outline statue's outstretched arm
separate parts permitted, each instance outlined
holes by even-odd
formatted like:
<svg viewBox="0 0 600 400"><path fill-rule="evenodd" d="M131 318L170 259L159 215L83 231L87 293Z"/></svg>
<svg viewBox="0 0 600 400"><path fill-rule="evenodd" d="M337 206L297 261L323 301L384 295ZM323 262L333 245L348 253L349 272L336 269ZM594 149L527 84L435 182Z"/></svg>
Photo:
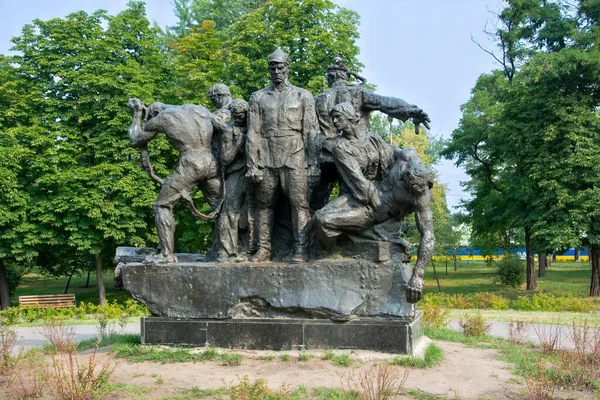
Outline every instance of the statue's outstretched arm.
<svg viewBox="0 0 600 400"><path fill-rule="evenodd" d="M418 133L418 127L421 123L428 129L430 129L429 122L431 122L429 116L420 108L415 105L412 105L403 100L398 98L379 95L369 90L363 90L363 108L367 111L379 111L389 116L404 122L410 118L412 118Z"/></svg>

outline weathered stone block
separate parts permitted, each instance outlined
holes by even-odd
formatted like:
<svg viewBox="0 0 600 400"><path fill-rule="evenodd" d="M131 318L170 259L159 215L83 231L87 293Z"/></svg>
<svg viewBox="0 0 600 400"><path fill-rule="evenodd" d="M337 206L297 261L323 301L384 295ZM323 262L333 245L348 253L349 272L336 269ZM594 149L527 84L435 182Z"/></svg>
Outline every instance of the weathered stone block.
<svg viewBox="0 0 600 400"><path fill-rule="evenodd" d="M414 317L415 306L406 302L405 295L406 284L412 272L410 265L389 261L379 263L362 259L338 259L300 264L266 263L259 264L245 263L232 264L202 263L153 264L131 263L120 265L124 286L137 299L147 305L154 316L188 319L271 318L285 317L292 318L320 318L345 321L355 318L393 318Z"/></svg>

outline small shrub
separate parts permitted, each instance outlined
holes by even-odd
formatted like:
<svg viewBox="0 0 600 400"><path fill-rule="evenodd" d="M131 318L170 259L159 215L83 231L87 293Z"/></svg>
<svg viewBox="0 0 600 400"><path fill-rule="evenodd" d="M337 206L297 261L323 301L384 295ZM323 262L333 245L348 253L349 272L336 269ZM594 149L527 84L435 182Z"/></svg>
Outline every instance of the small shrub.
<svg viewBox="0 0 600 400"><path fill-rule="evenodd" d="M262 379L257 379L251 382L247 374L241 378L237 377L240 381L236 384L231 383L227 386L230 399L235 400L243 400L264 399L277 400L289 397L290 391L284 383L277 392L272 390L268 387L266 380Z"/></svg>
<svg viewBox="0 0 600 400"><path fill-rule="evenodd" d="M42 333L56 348L58 352L50 354L51 363L42 365L42 373L43 381L47 383L48 388L58 399L85 400L95 397L107 390L108 381L116 366L107 361L101 365L96 359L97 346L84 363L80 362L77 356L77 343L73 342L74 333L72 328L66 328L56 323L41 328Z"/></svg>
<svg viewBox="0 0 600 400"><path fill-rule="evenodd" d="M515 322L510 322L508 325L508 338L511 343L520 346L524 344L527 338L527 325L522 321Z"/></svg>
<svg viewBox="0 0 600 400"><path fill-rule="evenodd" d="M482 336L487 334L491 328L491 324L487 324L481 313L477 312L478 313L465 314L464 318L459 321L459 325L464 336Z"/></svg>
<svg viewBox="0 0 600 400"><path fill-rule="evenodd" d="M550 354L554 353L561 348L561 344L561 334L560 336L561 329L559 325L552 325L548 326L542 325L533 325L533 328L540 342L541 348L543 353Z"/></svg>
<svg viewBox="0 0 600 400"><path fill-rule="evenodd" d="M0 312L0 317L3 317L1 326L2 325L14 325L18 323L19 321L19 308L17 307L10 307Z"/></svg>
<svg viewBox="0 0 600 400"><path fill-rule="evenodd" d="M207 360L205 361L213 360L217 358L218 354L216 349L211 347L208 347L201 353L200 358L202 360Z"/></svg>
<svg viewBox="0 0 600 400"><path fill-rule="evenodd" d="M329 349L322 354L321 359L324 360L331 360L334 358L335 354L333 350Z"/></svg>
<svg viewBox="0 0 600 400"><path fill-rule="evenodd" d="M303 351L299 353L299 361L304 362L308 361L312 356L309 354Z"/></svg>
<svg viewBox="0 0 600 400"><path fill-rule="evenodd" d="M440 305L435 303L428 303L420 307L423 312L423 320L425 327L430 328L439 328L446 327L450 321L450 313L448 309L444 308Z"/></svg>
<svg viewBox="0 0 600 400"><path fill-rule="evenodd" d="M281 361L286 362L290 361L290 357L289 354L285 353L281 355Z"/></svg>
<svg viewBox="0 0 600 400"><path fill-rule="evenodd" d="M546 362L542 359L538 359L535 364L535 368L532 368L532 373L525 378L525 383L528 399L535 400L543 400L552 399L554 391L556 387L556 383L552 376L552 371L549 371Z"/></svg>
<svg viewBox="0 0 600 400"><path fill-rule="evenodd" d="M43 358L39 352L32 351L27 353L22 352L16 357L13 360L9 373L7 377L6 386L9 387L18 399L40 398L43 394L43 378L40 371L44 362Z"/></svg>
<svg viewBox="0 0 600 400"><path fill-rule="evenodd" d="M349 354L340 354L342 355L337 355L332 358L332 361L333 365L337 366L341 366L345 367L350 366L352 362Z"/></svg>
<svg viewBox="0 0 600 400"><path fill-rule="evenodd" d="M10 369L13 363L13 359L12 352L15 345L17 341L17 335L14 329L7 326L0 325L0 373Z"/></svg>
<svg viewBox="0 0 600 400"><path fill-rule="evenodd" d="M492 293L486 292L480 293L474 293L472 303L474 306L474 308L482 309L503 310L509 310L510 301L503 297Z"/></svg>
<svg viewBox="0 0 600 400"><path fill-rule="evenodd" d="M240 354L228 354L226 353L221 355L220 354L219 358L225 366L238 366L242 364L243 358Z"/></svg>
<svg viewBox="0 0 600 400"><path fill-rule="evenodd" d="M518 299L513 302L513 308L518 310L531 311L574 312L591 312L596 310L596 306L593 298L580 298L569 296L556 296L541 292L530 296L519 296Z"/></svg>
<svg viewBox="0 0 600 400"><path fill-rule="evenodd" d="M500 260L496 263L497 267L496 278L502 285L509 286L516 288L520 287L525 281L525 265L523 261L516 257L508 257Z"/></svg>
<svg viewBox="0 0 600 400"><path fill-rule="evenodd" d="M345 390L359 393L359 398L367 400L381 400L393 398L399 394L407 379L409 373L406 369L400 370L385 363L381 363L361 372L351 371L341 376L342 386Z"/></svg>
<svg viewBox="0 0 600 400"><path fill-rule="evenodd" d="M450 308L461 309L467 309L474 308L473 304L470 298L460 293L449 297L449 306Z"/></svg>

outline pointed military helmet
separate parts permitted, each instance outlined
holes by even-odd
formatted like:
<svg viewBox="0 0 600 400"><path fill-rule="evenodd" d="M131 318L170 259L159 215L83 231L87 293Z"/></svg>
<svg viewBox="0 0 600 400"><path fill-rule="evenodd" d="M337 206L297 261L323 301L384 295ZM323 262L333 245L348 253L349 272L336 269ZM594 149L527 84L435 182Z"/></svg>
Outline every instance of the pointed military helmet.
<svg viewBox="0 0 600 400"><path fill-rule="evenodd" d="M275 51L268 56L268 62L271 63L273 62L278 63L284 63L289 65L290 64L290 60L289 56L282 51L281 48L278 47Z"/></svg>

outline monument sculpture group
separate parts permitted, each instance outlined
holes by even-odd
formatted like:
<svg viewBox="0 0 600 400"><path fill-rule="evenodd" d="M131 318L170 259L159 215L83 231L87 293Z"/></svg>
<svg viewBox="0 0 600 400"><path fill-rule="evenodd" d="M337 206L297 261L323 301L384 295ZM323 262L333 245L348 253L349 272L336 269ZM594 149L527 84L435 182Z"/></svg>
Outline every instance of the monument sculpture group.
<svg viewBox="0 0 600 400"><path fill-rule="evenodd" d="M364 86L366 80L353 72L337 56L326 72L329 89L316 96L289 83L290 58L279 48L268 56L271 85L252 94L249 100L233 99L226 85L216 84L207 92L217 111L213 112L198 104L177 106L153 103L146 107L135 97L128 101L134 115L128 133L131 146L141 149L141 166L162 187L153 206L160 249L118 248L116 257L124 287L148 306L154 316L142 320L143 342L162 343L274 349L322 347L349 347L411 353L422 332L421 317L414 304L422 297L424 271L431 259L435 242L430 204L434 175L412 149L401 149L368 132L370 112L379 111L402 121L412 119L417 129L420 123L428 127L429 118L423 110L400 99L379 95ZM182 199L189 203L192 213L201 220L216 219L213 245L206 255L175 255L173 207ZM155 175L148 157L147 144L161 131L180 153L175 174L164 180ZM401 236L403 218L414 213L420 237L414 269L410 267L412 245ZM197 211L189 193L197 187L214 210L207 216ZM339 196L330 200L335 184L339 185Z"/></svg>

